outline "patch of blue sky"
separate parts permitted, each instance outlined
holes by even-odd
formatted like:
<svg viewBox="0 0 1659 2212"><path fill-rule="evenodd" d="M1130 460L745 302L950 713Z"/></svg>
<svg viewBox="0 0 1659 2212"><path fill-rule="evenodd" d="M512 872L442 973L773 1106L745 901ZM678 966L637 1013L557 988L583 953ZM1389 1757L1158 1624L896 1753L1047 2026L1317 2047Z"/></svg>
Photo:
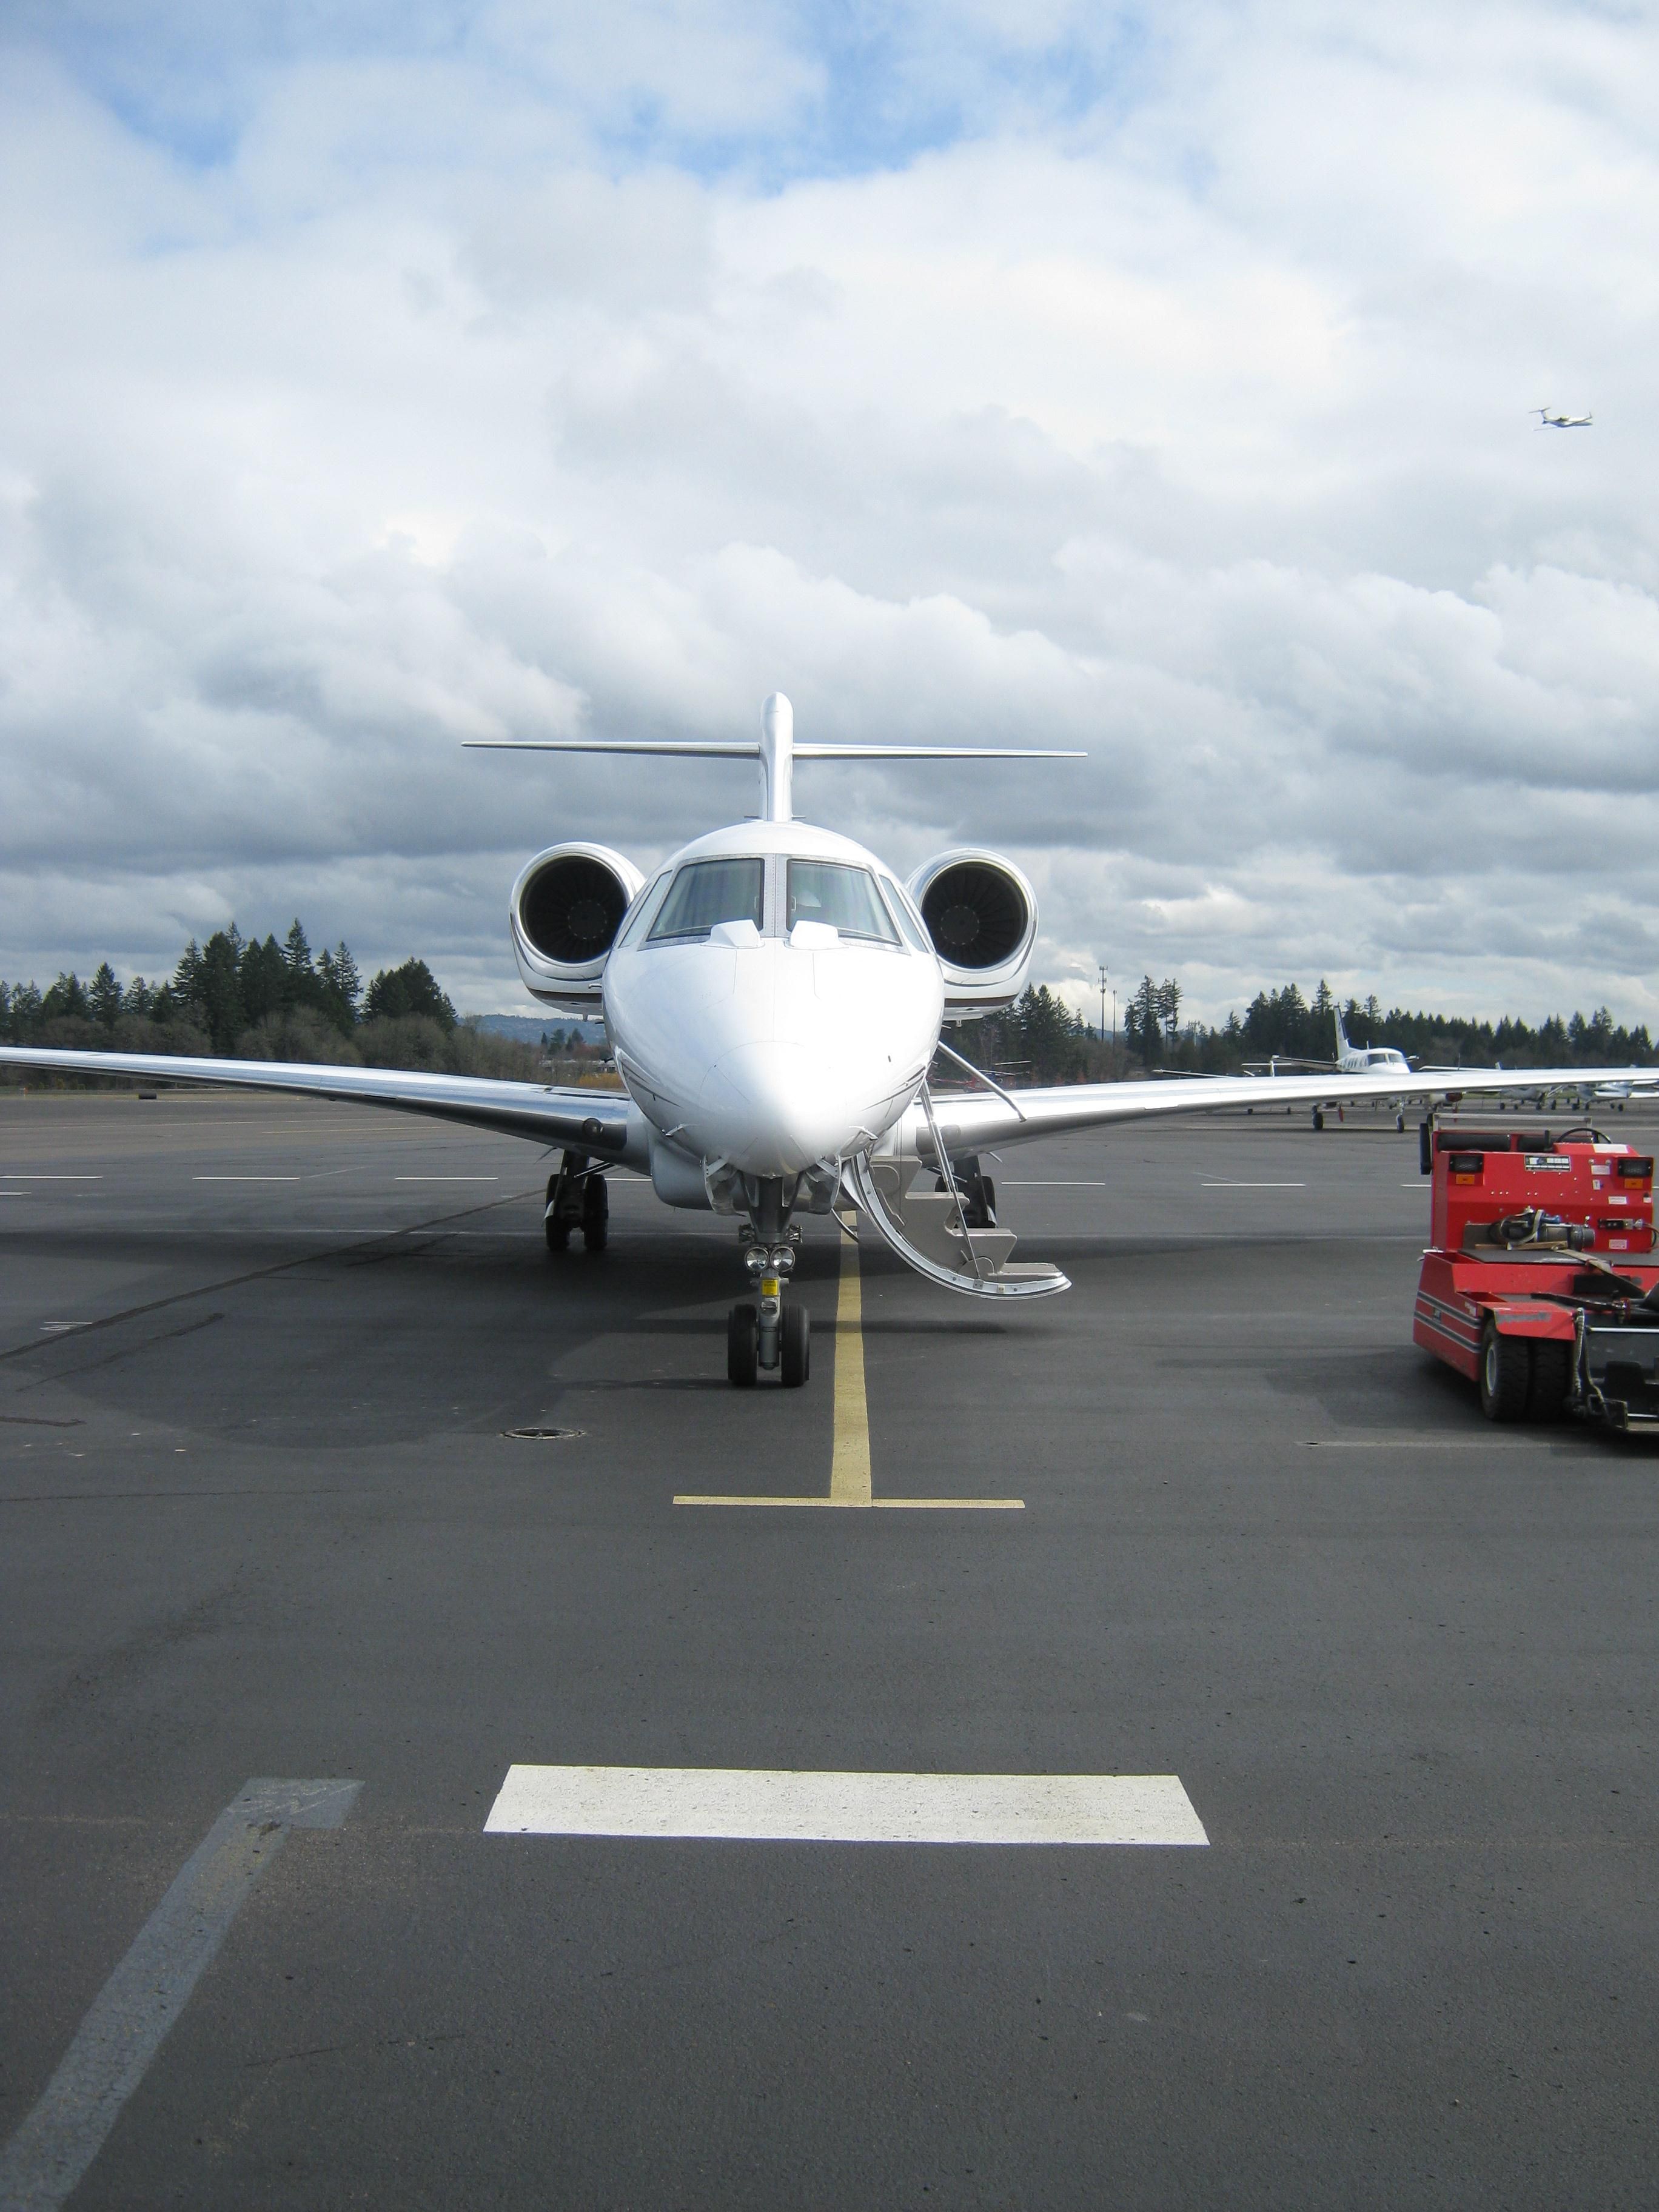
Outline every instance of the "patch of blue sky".
<svg viewBox="0 0 1659 2212"><path fill-rule="evenodd" d="M763 191L815 176L841 177L898 169L928 154L1010 127L1066 135L1084 126L1117 123L1146 95L1156 68L1158 47L1140 13L1102 11L1087 33L1073 28L1042 45L1012 42L957 25L949 40L924 38L905 13L839 7L811 10L811 40L799 50L817 86L781 114L760 112L745 130L701 132L674 122L657 103L641 102L625 120L598 121L595 136L618 165L665 163L710 180L738 175Z"/></svg>
<svg viewBox="0 0 1659 2212"><path fill-rule="evenodd" d="M477 0L345 0L333 7L307 0L228 11L210 0L161 0L138 12L116 0L20 0L9 15L6 36L46 51L129 130L195 168L228 162L276 76L298 65L455 61L577 119L616 168L667 165L709 180L738 177L763 191L816 175L844 176L901 168L928 153L1008 128L1060 132L1118 118L1146 93L1155 46L1140 9L1103 6L1061 16L1046 40L1002 34L978 12L813 0L756 20L788 62L794 88L787 97L757 96L751 118L733 127L729 101L708 125L651 87L648 61L632 84L624 45L607 87L563 85L543 54L519 51Z"/></svg>

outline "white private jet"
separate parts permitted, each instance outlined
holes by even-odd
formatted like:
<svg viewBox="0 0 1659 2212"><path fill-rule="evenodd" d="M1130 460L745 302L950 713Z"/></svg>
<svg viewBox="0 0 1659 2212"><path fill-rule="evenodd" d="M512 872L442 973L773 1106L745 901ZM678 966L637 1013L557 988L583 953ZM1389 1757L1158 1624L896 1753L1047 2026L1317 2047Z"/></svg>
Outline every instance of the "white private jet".
<svg viewBox="0 0 1659 2212"><path fill-rule="evenodd" d="M795 1216L857 1208L897 1255L934 1284L978 1299L1016 1300L1066 1291L1068 1280L1049 1264L1016 1264L981 1161L985 1150L1097 1125L1261 1103L1260 1079L1214 1077L1006 1091L942 1042L941 1026L1009 1006L1024 986L1036 932L1036 900L1022 871L1009 859L978 848L943 852L901 884L873 853L792 815L794 762L866 758L1080 757L1077 755L904 745L794 744L790 702L776 693L765 702L759 744L560 740L484 745L487 750L759 758L762 813L689 843L647 881L624 856L594 842L565 842L536 854L514 884L508 917L518 969L535 999L568 1015L604 1012L625 1095L428 1073L0 1046L0 1064L320 1095L436 1116L560 1148L544 1212L549 1247L562 1250L577 1228L590 1250L607 1241L607 1169L623 1164L647 1176L664 1203L733 1216L756 1298L734 1304L728 1317L727 1373L734 1385L752 1385L763 1368L793 1388L807 1380L811 1350L806 1309L785 1297L800 1234ZM1360 1067L1273 1081L1274 1102L1286 1104L1504 1091L1515 1081L1499 1072L1452 1071L1453 1085L1427 1084L1396 1054ZM982 1086L934 1097L927 1072L941 1051Z"/></svg>
<svg viewBox="0 0 1659 2212"><path fill-rule="evenodd" d="M1580 416L1573 416L1553 411L1547 407L1528 410L1540 416L1540 428L1548 427L1562 429L1593 426L1593 415L1589 413Z"/></svg>

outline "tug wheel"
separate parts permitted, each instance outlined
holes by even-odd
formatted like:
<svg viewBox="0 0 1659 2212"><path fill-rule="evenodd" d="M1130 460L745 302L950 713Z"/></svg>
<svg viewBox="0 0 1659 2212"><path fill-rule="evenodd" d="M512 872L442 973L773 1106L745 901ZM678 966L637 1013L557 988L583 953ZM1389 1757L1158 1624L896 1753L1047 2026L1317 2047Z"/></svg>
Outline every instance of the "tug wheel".
<svg viewBox="0 0 1659 2212"><path fill-rule="evenodd" d="M758 1376L758 1314L754 1305L742 1302L731 1308L728 1318L727 1364L728 1381L737 1388L754 1387Z"/></svg>
<svg viewBox="0 0 1659 2212"><path fill-rule="evenodd" d="M810 1313L805 1306L793 1300L786 1304L782 1316L780 1349L781 1382L784 1388L799 1388L807 1382L810 1372Z"/></svg>
<svg viewBox="0 0 1659 2212"><path fill-rule="evenodd" d="M1531 1346L1526 1339L1502 1335L1490 1321L1486 1325L1481 1348L1480 1374L1480 1398L1482 1413L1491 1420L1506 1422L1520 1419L1527 1410L1532 1382Z"/></svg>
<svg viewBox="0 0 1659 2212"><path fill-rule="evenodd" d="M1538 1340L1533 1345L1532 1374L1526 1409L1528 1419L1541 1422L1552 1422L1561 1419L1571 1379L1573 1346L1564 1340Z"/></svg>

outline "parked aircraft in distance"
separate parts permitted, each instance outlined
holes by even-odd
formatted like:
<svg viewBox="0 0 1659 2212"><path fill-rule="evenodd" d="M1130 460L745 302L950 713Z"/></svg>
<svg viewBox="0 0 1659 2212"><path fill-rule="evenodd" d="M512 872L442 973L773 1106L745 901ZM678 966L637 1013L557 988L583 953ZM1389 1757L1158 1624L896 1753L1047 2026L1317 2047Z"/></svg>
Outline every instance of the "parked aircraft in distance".
<svg viewBox="0 0 1659 2212"><path fill-rule="evenodd" d="M1540 416L1540 428L1548 427L1562 429L1593 426L1593 416L1589 412L1578 416L1551 411L1547 407L1528 410Z"/></svg>
<svg viewBox="0 0 1659 2212"><path fill-rule="evenodd" d="M311 1094L429 1115L561 1148L544 1205L547 1244L558 1251L579 1229L590 1252L607 1242L607 1170L624 1165L648 1176L664 1203L732 1216L756 1299L739 1301L727 1316L727 1376L740 1386L774 1369L792 1387L807 1380L811 1349L806 1309L785 1297L805 1214L859 1213L899 1257L933 1283L977 1299L1018 1300L1069 1288L1057 1267L1012 1261L1015 1236L998 1224L987 1151L1068 1131L1263 1103L1260 1079L1219 1077L1006 1090L942 1042L941 1027L1012 1005L1027 980L1038 923L1032 887L1012 860L979 847L944 851L902 884L872 852L793 816L794 764L824 760L1081 757L1019 749L794 743L790 702L774 693L756 741L504 741L486 750L758 759L761 814L692 841L649 878L611 848L579 839L551 845L526 863L511 891L508 927L520 974L532 998L569 1016L605 1015L624 1094L420 1072L0 1046L0 1064ZM1397 1052L1350 1050L1334 1071L1273 1080L1276 1105L1455 1096L1514 1088L1502 1071L1412 1071ZM936 1095L928 1075L940 1052L980 1087ZM1651 1079L1635 1068L1603 1071L1602 1080Z"/></svg>
<svg viewBox="0 0 1659 2212"><path fill-rule="evenodd" d="M1355 1047L1346 1038L1340 1012L1334 1012L1335 1056L1333 1060L1316 1060L1281 1054L1244 1063L1248 1071L1277 1076L1279 1070L1312 1073L1330 1068L1345 1074L1392 1071L1409 1073L1413 1064L1405 1054L1392 1047Z"/></svg>

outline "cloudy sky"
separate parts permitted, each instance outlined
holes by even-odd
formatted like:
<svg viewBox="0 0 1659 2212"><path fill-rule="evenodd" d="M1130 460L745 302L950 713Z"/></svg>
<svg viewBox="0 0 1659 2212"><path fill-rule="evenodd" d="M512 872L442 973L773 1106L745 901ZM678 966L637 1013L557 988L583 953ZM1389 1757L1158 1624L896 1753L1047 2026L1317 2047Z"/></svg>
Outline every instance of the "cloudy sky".
<svg viewBox="0 0 1659 2212"><path fill-rule="evenodd" d="M747 734L769 689L791 694L801 738L1081 745L1087 763L802 769L799 810L869 840L905 871L948 842L994 842L1021 860L1042 896L1041 979L1176 974L1208 1019L1276 981L1529 1018L1598 1002L1659 1027L1659 17L1630 5L1067 0L611 0L601 9L565 0L6 0L0 46L0 975L169 969L184 939L228 922L349 939L366 967L422 952L465 1007L524 1011L503 929L507 889L528 852L566 836L603 837L644 864L755 801L744 767L520 761L461 752L466 736ZM1528 408L1595 409L1589 432L1539 431Z"/></svg>

